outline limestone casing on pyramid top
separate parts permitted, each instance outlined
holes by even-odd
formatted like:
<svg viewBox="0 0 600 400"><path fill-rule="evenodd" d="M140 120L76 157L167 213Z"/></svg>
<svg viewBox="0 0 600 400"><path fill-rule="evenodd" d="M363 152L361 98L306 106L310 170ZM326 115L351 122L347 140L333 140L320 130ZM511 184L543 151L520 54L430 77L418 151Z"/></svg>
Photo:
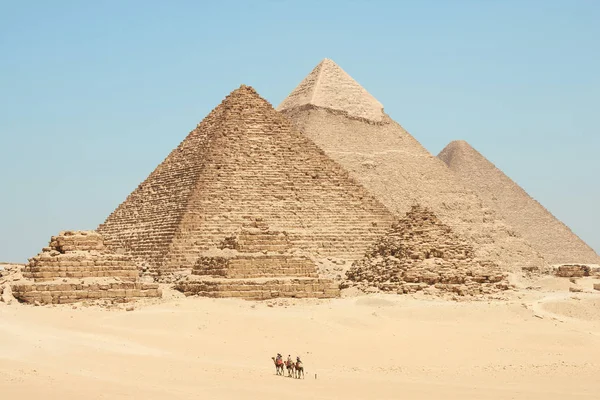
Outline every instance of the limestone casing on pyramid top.
<svg viewBox="0 0 600 400"><path fill-rule="evenodd" d="M313 70L281 103L277 108L278 111L309 105L347 112L348 116L363 118L378 122L384 118L383 105L332 60L325 58Z"/></svg>

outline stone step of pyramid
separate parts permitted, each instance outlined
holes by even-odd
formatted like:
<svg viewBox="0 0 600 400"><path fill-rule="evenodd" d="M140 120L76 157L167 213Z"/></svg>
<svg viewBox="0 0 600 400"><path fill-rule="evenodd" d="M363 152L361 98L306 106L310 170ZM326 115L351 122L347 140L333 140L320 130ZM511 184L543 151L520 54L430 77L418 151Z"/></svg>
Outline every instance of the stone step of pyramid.
<svg viewBox="0 0 600 400"><path fill-rule="evenodd" d="M306 258L283 255L246 256L241 255L236 257L228 259L201 258L193 269L192 274L197 275L206 275L219 276L231 278L248 278L289 276L300 277L317 277L316 268L313 262Z"/></svg>
<svg viewBox="0 0 600 400"><path fill-rule="evenodd" d="M135 281L139 275L137 268L133 268L122 269L109 266L91 267L86 266L84 267L65 267L61 268L45 267L38 267L26 269L23 273L23 277L35 280L37 282L42 281L53 280L57 278L80 278L103 277L116 277Z"/></svg>
<svg viewBox="0 0 600 400"><path fill-rule="evenodd" d="M156 297L161 297L162 293L157 284L150 284L134 282L120 282L108 280L102 283L72 283L56 282L25 284L17 284L12 286L13 296L22 302L33 304L36 303L43 305L50 304L66 304L89 300L108 299L124 302L131 301L137 298Z"/></svg>
<svg viewBox="0 0 600 400"><path fill-rule="evenodd" d="M341 291L331 280L311 278L280 278L272 279L268 278L254 279L221 279L197 277L193 280L177 283L174 288L188 296L195 295L199 296L220 298L227 297L239 298L247 300L266 300L276 298L330 298L339 297Z"/></svg>

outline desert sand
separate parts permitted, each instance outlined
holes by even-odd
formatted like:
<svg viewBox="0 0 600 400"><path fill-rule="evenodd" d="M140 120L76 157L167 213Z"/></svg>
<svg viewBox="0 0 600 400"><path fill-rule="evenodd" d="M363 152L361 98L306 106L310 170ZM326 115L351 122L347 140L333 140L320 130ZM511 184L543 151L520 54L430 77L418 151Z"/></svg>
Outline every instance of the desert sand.
<svg viewBox="0 0 600 400"><path fill-rule="evenodd" d="M271 399L600 399L600 266L574 264L550 267L551 260L480 200L450 169L383 112L382 105L331 60L324 60L292 93L277 111L251 87L242 85L223 100L98 228L98 232L62 231L25 266L5 265L0 286L0 398L39 399ZM279 353L303 358L305 379L277 376L271 357ZM561 239L546 243L545 249L577 261L582 248L589 252L569 230ZM572 251L560 246L570 240L582 245ZM543 243L547 231L535 230Z"/></svg>
<svg viewBox="0 0 600 400"><path fill-rule="evenodd" d="M580 278L575 285L565 278L545 277L530 282L521 278L517 289L503 293L504 299L449 301L435 298L376 294L325 300L309 299L285 299L260 302L229 299L187 298L165 286L163 299L138 300L133 311L125 311L126 304L111 308L78 304L40 307L0 303L0 391L4 398L119 399L143 398L148 399L264 399L273 397L335 399L597 399L600 393L600 292L591 289L596 278ZM305 380L277 376L270 357L278 353L302 356L306 370ZM570 287L581 289L580 293L569 292Z"/></svg>

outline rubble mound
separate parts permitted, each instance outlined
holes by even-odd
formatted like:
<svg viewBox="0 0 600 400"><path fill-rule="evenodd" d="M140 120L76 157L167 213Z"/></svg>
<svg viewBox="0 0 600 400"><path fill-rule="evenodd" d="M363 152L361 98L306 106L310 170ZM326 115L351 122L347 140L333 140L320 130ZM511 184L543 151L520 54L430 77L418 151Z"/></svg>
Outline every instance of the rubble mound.
<svg viewBox="0 0 600 400"><path fill-rule="evenodd" d="M391 230L378 241L366 254L364 258L354 263L347 273L347 280L343 286L356 286L360 289L366 290L370 288L388 292L405 293L412 293L428 288L434 288L443 292L453 292L460 295L470 295L489 294L508 288L507 277L494 262L475 259L473 247L464 239L453 232L451 228L441 222L430 209L415 204L405 217L392 226Z"/></svg>
<svg viewBox="0 0 600 400"><path fill-rule="evenodd" d="M41 253L30 259L28 264L23 269L24 283L22 280L12 286L12 295L20 301L28 303L49 304L71 303L89 299L117 299L121 301L129 301L137 297L161 297L158 284L138 282L138 270L131 257L123 254L115 254L104 246L103 236L94 231L65 231L52 237L48 247L44 247Z"/></svg>
<svg viewBox="0 0 600 400"><path fill-rule="evenodd" d="M197 295L209 297L235 297L250 300L262 300L277 297L309 297L326 298L339 296L339 289L330 279L319 279L316 266L309 258L295 253L285 232L270 230L267 224L260 218L256 218L244 224L237 235L226 237L218 247L205 252L198 259L192 271L192 275L177 283L175 288L187 295Z"/></svg>
<svg viewBox="0 0 600 400"><path fill-rule="evenodd" d="M13 282L18 281L23 278L22 274L23 264L4 263L0 263L0 305L4 303L5 304L9 305L15 300L12 294L11 286Z"/></svg>

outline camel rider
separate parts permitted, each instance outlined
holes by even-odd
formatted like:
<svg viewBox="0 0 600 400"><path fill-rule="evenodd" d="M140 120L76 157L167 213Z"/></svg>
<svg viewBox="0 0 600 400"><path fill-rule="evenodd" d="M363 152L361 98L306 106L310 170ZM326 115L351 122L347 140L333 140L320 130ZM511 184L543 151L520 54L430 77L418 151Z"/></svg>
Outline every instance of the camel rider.
<svg viewBox="0 0 600 400"><path fill-rule="evenodd" d="M299 355L298 357L297 355L296 362L302 364L302 360L301 362Z"/></svg>
<svg viewBox="0 0 600 400"><path fill-rule="evenodd" d="M282 355L279 353L277 353L276 362L278 364L282 364Z"/></svg>
<svg viewBox="0 0 600 400"><path fill-rule="evenodd" d="M293 362L291 358L291 355L288 355L287 361L287 365L291 365Z"/></svg>

